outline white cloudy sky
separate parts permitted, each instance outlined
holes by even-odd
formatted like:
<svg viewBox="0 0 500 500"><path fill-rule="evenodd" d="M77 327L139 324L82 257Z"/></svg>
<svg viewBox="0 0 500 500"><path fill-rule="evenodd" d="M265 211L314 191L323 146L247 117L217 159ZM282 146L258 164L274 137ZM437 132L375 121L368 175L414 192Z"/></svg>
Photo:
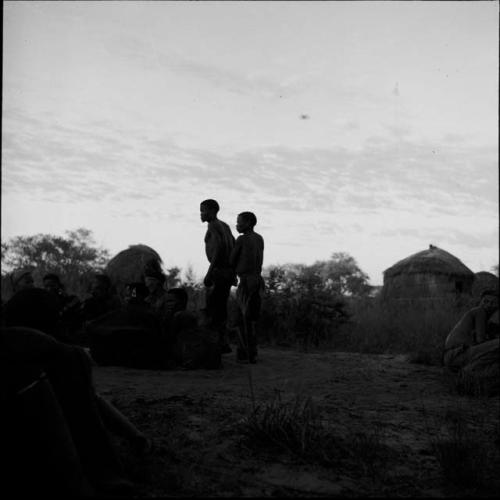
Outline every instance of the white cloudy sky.
<svg viewBox="0 0 500 500"><path fill-rule="evenodd" d="M381 284L383 270L407 255L425 249L431 243L456 255L474 271L489 270L498 260L498 2L5 2L3 25L2 239L41 232L57 234L82 226L93 230L97 242L114 253L134 243L149 244L161 254L167 267L192 265L200 276L206 268L203 241L205 226L199 219L199 201L213 197L221 203L220 217L233 227L238 212L253 210L266 243L265 265L292 262L310 263L341 250L353 255L374 284Z"/></svg>

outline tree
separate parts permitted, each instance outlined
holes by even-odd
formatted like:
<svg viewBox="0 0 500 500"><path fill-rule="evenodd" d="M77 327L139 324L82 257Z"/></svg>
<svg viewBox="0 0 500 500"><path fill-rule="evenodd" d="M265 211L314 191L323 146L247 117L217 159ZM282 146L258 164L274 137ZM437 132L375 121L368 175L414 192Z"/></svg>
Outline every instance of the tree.
<svg viewBox="0 0 500 500"><path fill-rule="evenodd" d="M360 269L355 259L347 253L342 252L332 253L331 259L324 261L317 261L312 267L321 277L325 287L335 291L343 295L354 296L360 296L367 295L371 288L368 282L369 276Z"/></svg>
<svg viewBox="0 0 500 500"><path fill-rule="evenodd" d="M15 237L2 244L2 272L8 272L25 267L32 267L36 269L36 274L39 278L49 271L59 274L63 279L77 279L89 273L103 268L109 258L109 252L105 249L96 247L91 230L80 228L72 231L66 231L64 237L47 234L39 234L32 236L21 236Z"/></svg>
<svg viewBox="0 0 500 500"><path fill-rule="evenodd" d="M303 264L287 264L280 266L272 266L266 269L266 285L269 292L277 291L295 293L332 292L340 295L353 296L363 296L368 294L371 288L368 282L369 276L361 270L353 257L343 252L333 253L330 259L325 261L317 261L313 264L308 266Z"/></svg>
<svg viewBox="0 0 500 500"><path fill-rule="evenodd" d="M181 282L181 278L180 276L181 270L179 267L173 266L175 267L168 268L166 271L166 286L169 290L169 288L174 288L180 286Z"/></svg>
<svg viewBox="0 0 500 500"><path fill-rule="evenodd" d="M492 267L492 271L498 278L499 274L499 266L498 264L493 266Z"/></svg>

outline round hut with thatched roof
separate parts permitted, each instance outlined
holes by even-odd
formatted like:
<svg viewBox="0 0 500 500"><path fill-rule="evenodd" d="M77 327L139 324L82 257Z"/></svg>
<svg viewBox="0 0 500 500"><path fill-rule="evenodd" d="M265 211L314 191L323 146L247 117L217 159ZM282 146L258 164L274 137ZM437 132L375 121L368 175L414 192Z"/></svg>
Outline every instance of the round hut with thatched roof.
<svg viewBox="0 0 500 500"><path fill-rule="evenodd" d="M428 249L414 254L398 262L383 272L384 282L382 293L383 299L435 299L448 298L466 295L470 296L475 277L474 273L457 258L451 254L431 244Z"/></svg>
<svg viewBox="0 0 500 500"><path fill-rule="evenodd" d="M113 257L107 264L105 271L110 278L118 293L121 296L126 284L136 282L144 282L144 272L148 269L162 271L162 259L156 251L147 245L139 244L130 246Z"/></svg>

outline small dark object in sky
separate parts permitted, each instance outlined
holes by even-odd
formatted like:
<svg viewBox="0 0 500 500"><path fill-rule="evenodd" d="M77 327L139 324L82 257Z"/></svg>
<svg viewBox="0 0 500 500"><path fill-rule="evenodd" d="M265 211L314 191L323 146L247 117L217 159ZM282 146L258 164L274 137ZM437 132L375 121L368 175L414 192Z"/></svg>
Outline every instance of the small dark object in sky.
<svg viewBox="0 0 500 500"><path fill-rule="evenodd" d="M310 116L306 114L301 114L300 117L300 119L305 120L310 118Z"/></svg>

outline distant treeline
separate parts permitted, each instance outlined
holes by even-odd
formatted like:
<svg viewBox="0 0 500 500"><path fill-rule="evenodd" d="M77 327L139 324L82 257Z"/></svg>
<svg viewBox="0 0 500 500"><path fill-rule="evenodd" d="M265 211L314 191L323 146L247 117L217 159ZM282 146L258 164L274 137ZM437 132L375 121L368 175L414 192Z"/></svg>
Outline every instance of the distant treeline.
<svg viewBox="0 0 500 500"><path fill-rule="evenodd" d="M409 354L417 361L439 363L440 351L446 335L468 304L445 303L427 304L390 304L373 295L376 288L368 284L368 275L361 270L353 257L345 253L333 253L330 259L316 262L312 265L294 264L266 267L263 273L266 284L260 322L263 343L287 345L306 349L327 346L335 349L362 352L388 352ZM17 269L32 267L36 285L40 285L44 274L51 272L59 275L68 292L82 298L86 297L93 273L103 271L110 258L109 250L97 247L90 230L82 228L66 232L64 237L45 234L16 237L2 243L2 301L7 300L13 293L10 281L10 273ZM189 309L196 310L204 307L204 288L189 267L183 274L180 267L172 267L165 270L167 288L184 285L189 295ZM229 302L229 329L235 321L238 308L232 296Z"/></svg>

